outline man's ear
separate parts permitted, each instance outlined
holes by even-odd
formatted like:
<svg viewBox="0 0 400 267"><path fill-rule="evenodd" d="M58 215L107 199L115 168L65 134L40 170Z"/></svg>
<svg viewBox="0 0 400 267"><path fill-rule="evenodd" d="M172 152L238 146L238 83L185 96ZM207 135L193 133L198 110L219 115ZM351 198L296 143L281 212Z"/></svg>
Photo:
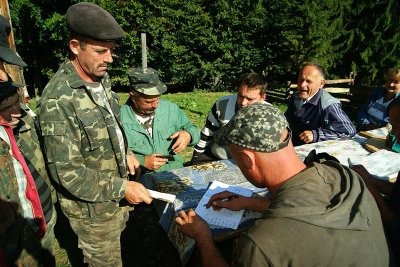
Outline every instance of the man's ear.
<svg viewBox="0 0 400 267"><path fill-rule="evenodd" d="M261 100L265 101L266 99L266 93L262 93L264 94L261 94Z"/></svg>
<svg viewBox="0 0 400 267"><path fill-rule="evenodd" d="M80 47L79 41L76 39L72 39L69 41L69 45L70 49L74 55L78 55Z"/></svg>
<svg viewBox="0 0 400 267"><path fill-rule="evenodd" d="M323 88L326 82L325 79L321 79L321 84L320 88Z"/></svg>
<svg viewBox="0 0 400 267"><path fill-rule="evenodd" d="M256 166L255 165L255 156L253 152L248 150L244 150L240 152L244 167L249 170L253 170Z"/></svg>

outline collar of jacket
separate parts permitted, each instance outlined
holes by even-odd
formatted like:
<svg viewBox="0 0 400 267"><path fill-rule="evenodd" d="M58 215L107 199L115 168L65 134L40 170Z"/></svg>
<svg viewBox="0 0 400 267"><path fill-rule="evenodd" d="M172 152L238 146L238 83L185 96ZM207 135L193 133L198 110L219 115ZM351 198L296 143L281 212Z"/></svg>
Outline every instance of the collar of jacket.
<svg viewBox="0 0 400 267"><path fill-rule="evenodd" d="M320 88L316 94L307 102L305 104L319 105L318 104L319 102L323 92L323 88ZM301 100L298 96L298 92L296 92L295 101L299 101Z"/></svg>

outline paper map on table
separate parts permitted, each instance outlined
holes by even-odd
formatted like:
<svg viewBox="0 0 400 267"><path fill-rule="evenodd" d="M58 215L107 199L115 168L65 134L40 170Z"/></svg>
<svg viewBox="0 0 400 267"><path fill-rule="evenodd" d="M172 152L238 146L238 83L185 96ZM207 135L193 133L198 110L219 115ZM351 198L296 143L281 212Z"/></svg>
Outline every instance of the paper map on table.
<svg viewBox="0 0 400 267"><path fill-rule="evenodd" d="M387 128L385 127L384 127L376 129L367 131L361 131L360 130L359 135L369 138L378 138L385 139L389 132Z"/></svg>
<svg viewBox="0 0 400 267"><path fill-rule="evenodd" d="M349 157L352 165L358 164L362 164L371 174L377 178L386 180L390 180L392 178L396 178L397 174L400 170L400 154L398 153L383 149L376 152L361 158L355 159Z"/></svg>
<svg viewBox="0 0 400 267"><path fill-rule="evenodd" d="M202 217L208 224L227 228L236 229L238 228L240 222L244 212L244 210L238 211L233 211L226 209L222 209L219 211L214 211L211 207L207 209L205 205L214 194L224 191L228 191L236 194L249 197L253 194L253 190L245 188L238 186L229 185L218 181L214 181L206 192L203 197L200 201L195 211L198 215Z"/></svg>

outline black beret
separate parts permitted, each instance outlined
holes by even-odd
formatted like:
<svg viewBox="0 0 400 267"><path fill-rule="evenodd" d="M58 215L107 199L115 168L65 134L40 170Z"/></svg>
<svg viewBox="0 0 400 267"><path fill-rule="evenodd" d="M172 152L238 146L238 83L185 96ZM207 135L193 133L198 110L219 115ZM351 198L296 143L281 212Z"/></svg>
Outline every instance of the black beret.
<svg viewBox="0 0 400 267"><path fill-rule="evenodd" d="M125 33L119 25L111 14L102 8L95 4L87 2L80 2L69 7L66 14L67 26L69 30L82 36L88 37L94 39L104 41L108 41L120 39L125 37Z"/></svg>

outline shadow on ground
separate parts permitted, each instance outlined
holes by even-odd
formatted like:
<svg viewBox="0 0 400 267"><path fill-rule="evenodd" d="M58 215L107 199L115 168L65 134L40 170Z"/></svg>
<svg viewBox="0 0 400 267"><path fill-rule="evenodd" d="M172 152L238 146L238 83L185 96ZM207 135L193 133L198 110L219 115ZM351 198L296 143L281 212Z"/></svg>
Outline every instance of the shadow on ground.
<svg viewBox="0 0 400 267"><path fill-rule="evenodd" d="M126 227L121 236L122 256L124 262L124 266L147 267L176 267L181 266L181 262L177 252L169 240L165 232L158 222L159 219L156 211L152 204L140 204L135 206L135 210L130 212L130 217Z"/></svg>

